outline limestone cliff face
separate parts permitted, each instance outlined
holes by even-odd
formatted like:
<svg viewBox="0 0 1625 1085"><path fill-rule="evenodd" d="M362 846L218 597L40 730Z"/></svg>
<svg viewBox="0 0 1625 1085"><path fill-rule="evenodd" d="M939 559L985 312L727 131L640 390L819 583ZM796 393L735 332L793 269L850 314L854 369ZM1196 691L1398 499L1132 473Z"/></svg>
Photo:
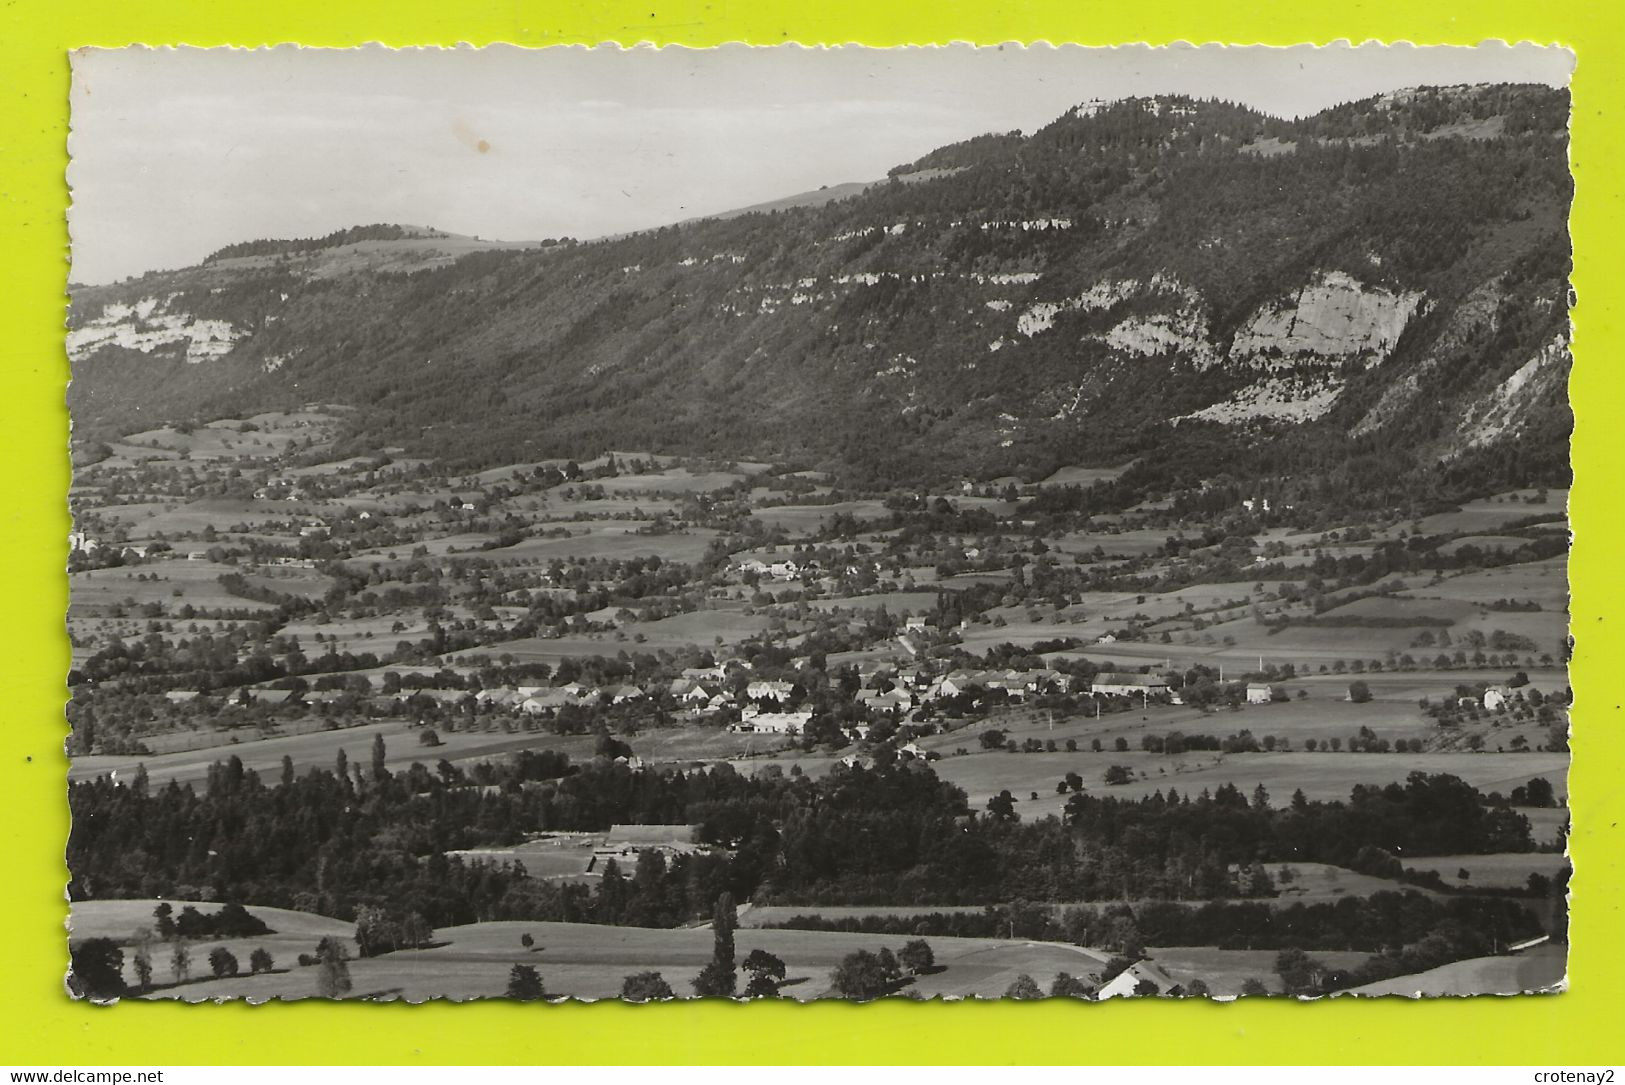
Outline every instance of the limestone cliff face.
<svg viewBox="0 0 1625 1085"><path fill-rule="evenodd" d="M71 360L78 362L107 344L150 354L160 349L178 353L193 364L226 355L244 333L224 320L201 318L172 309L172 295L164 297L147 296L131 304L106 304L99 315L68 333L65 346Z"/></svg>
<svg viewBox="0 0 1625 1085"><path fill-rule="evenodd" d="M1464 349L1475 337L1493 333L1497 326L1497 311L1504 297L1502 277L1498 275L1475 288L1456 306L1443 330L1431 346L1428 353L1416 367L1389 385L1377 402L1349 431L1355 436L1364 436L1377 430L1403 415L1417 400L1425 381L1434 375L1444 358Z"/></svg>
<svg viewBox="0 0 1625 1085"><path fill-rule="evenodd" d="M1488 392L1469 406L1456 430L1459 443L1468 448L1484 446L1500 439L1517 437L1532 403L1558 401L1563 398L1571 364L1567 332L1552 340Z"/></svg>
<svg viewBox="0 0 1625 1085"><path fill-rule="evenodd" d="M1384 362L1424 300L1419 292L1399 292L1368 286L1342 271L1323 271L1286 300L1261 306L1233 337L1230 359L1274 368L1301 360L1357 360L1369 368Z"/></svg>

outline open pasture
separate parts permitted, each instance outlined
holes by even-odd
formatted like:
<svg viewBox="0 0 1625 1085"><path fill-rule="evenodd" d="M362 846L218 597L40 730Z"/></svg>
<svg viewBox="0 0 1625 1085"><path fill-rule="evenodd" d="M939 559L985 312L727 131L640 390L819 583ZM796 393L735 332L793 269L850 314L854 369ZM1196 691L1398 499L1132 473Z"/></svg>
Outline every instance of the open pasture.
<svg viewBox="0 0 1625 1085"><path fill-rule="evenodd" d="M1508 995L1557 989L1566 981L1566 946L1546 944L1517 955L1498 956L1459 961L1413 975L1398 977L1343 992L1338 996L1460 997L1489 994Z"/></svg>
<svg viewBox="0 0 1625 1085"><path fill-rule="evenodd" d="M1404 866L1422 872L1435 871L1448 886L1466 888L1521 888L1527 885L1529 876L1536 873L1553 880L1570 864L1562 853L1544 852L1478 855L1404 857ZM1459 877L1463 869L1468 873L1466 878Z"/></svg>
<svg viewBox="0 0 1625 1085"><path fill-rule="evenodd" d="M182 536L199 536L211 527L222 535L238 524L246 525L252 530L290 525L302 524L304 520L341 511L342 506L218 497L207 497L188 502L173 500L98 508L98 514L123 521L130 538L145 539L161 534L171 539L176 550L203 548L202 542L173 541ZM298 528L289 526L288 533L296 532Z"/></svg>
<svg viewBox="0 0 1625 1085"><path fill-rule="evenodd" d="M250 953L262 947L274 957L274 971L257 977L237 976L238 982L270 981L281 975L303 973L314 991L314 968L301 968L296 964L299 953L314 953L320 938L331 936L343 939L355 956L354 924L310 913L252 905L247 910L271 928L270 934L240 938L189 939L191 982L176 988L171 959L171 945L155 939L151 951L155 989L149 997L194 997L191 992L202 982L230 982L201 979L210 976L208 953L216 947L224 947L236 957L244 974L248 971ZM158 899L77 901L71 904L68 922L71 940L99 937L111 938L125 946L123 976L132 987L137 981L130 943L137 930L154 927ZM189 904L207 916L220 911L220 902L168 901L177 915Z"/></svg>
<svg viewBox="0 0 1625 1085"><path fill-rule="evenodd" d="M1566 557L1560 556L1542 560L1480 570L1449 577L1439 583L1410 588L1405 594L1419 598L1440 598L1482 605L1505 599L1538 602L1544 610L1562 613L1566 609L1569 593Z"/></svg>
<svg viewBox="0 0 1625 1085"><path fill-rule="evenodd" d="M918 615L927 614L935 610L938 596L933 592L888 592L860 596L819 598L807 603L811 608L824 611L838 610L871 613L883 608L894 617L907 613Z"/></svg>
<svg viewBox="0 0 1625 1085"><path fill-rule="evenodd" d="M289 595L299 596L308 599L320 598L336 584L333 578L312 569L289 567L265 566L243 570L245 579L250 585Z"/></svg>
<svg viewBox="0 0 1625 1085"><path fill-rule="evenodd" d="M752 516L769 529L780 528L793 537L813 534L838 514L848 515L861 522L887 519L891 515L881 500L855 500L821 505L786 505L753 509Z"/></svg>
<svg viewBox="0 0 1625 1085"><path fill-rule="evenodd" d="M1530 544L1530 540L1519 536L1501 535L1466 535L1447 541L1436 548L1436 552L1445 555L1453 555L1466 548L1473 548L1483 552L1502 551L1511 554Z"/></svg>
<svg viewBox="0 0 1625 1085"><path fill-rule="evenodd" d="M1282 984L1274 969L1278 950L1229 950L1200 946L1196 947L1146 947L1152 963L1162 968L1168 975L1186 985L1198 979L1206 983L1212 996L1219 997L1239 996L1247 979L1258 979L1272 993L1282 993ZM1371 956L1365 953L1342 951L1313 951L1310 955L1331 967L1354 968L1364 963Z"/></svg>
<svg viewBox="0 0 1625 1085"><path fill-rule="evenodd" d="M739 610L718 609L692 612L648 622L627 622L615 633L577 634L554 638L535 637L499 642L480 648L479 653L495 658L507 653L522 662L545 662L553 664L566 657L578 659L595 656L614 656L622 650L652 652L662 649L681 650L689 647L710 650L720 638L724 646L746 640L769 628L774 620L762 614L746 614Z"/></svg>
<svg viewBox="0 0 1625 1085"><path fill-rule="evenodd" d="M582 834L539 839L508 847L490 847L469 849L446 853L469 863L477 862L503 864L522 863L529 876L553 881L576 882L596 882L603 871L601 864L589 874L588 869L592 862L598 837Z"/></svg>
<svg viewBox="0 0 1625 1085"><path fill-rule="evenodd" d="M591 485L602 488L606 494L646 493L651 494L697 494L718 491L744 480L747 476L741 473L718 471L694 473L685 468L675 467L660 471L631 474L593 480Z"/></svg>
<svg viewBox="0 0 1625 1085"><path fill-rule="evenodd" d="M185 455L192 461L271 459L283 454L299 433L286 429L242 432L240 422L224 421L194 428L187 433L168 427L128 435L123 443L142 448L158 448Z"/></svg>
<svg viewBox="0 0 1625 1085"><path fill-rule="evenodd" d="M1275 807L1288 804L1295 790L1301 789L1310 800L1346 801L1353 786L1402 783L1412 771L1453 774L1486 793L1497 790L1505 794L1537 775L1551 780L1561 797L1565 792L1566 754L1448 754L1268 753L1226 754L1210 751L1191 751L1171 757L1134 750L1120 753L1109 750L1101 753L978 753L947 757L932 765L939 777L965 789L973 807L981 809L991 797L1007 789L1019 800L1016 809L1026 819L1062 813L1067 796L1056 793L1056 785L1068 771L1078 772L1088 793L1135 800L1172 787L1190 796L1231 783L1248 795L1262 783ZM1102 780L1105 769L1114 764L1132 768L1136 778L1128 784L1107 787Z"/></svg>
<svg viewBox="0 0 1625 1085"><path fill-rule="evenodd" d="M583 500L564 500L555 493L550 497L535 496L509 500L508 507L518 512L529 513L537 524L564 525L575 522L580 517L595 519L636 518L644 521L655 515L674 515L680 506L676 499L647 494L613 496Z"/></svg>
<svg viewBox="0 0 1625 1085"><path fill-rule="evenodd" d="M1159 551L1173 532L1166 529L1130 529L1117 532L1073 532L1064 534L1058 539L1045 540L1051 551L1069 557L1091 554L1098 548L1110 557L1138 557Z"/></svg>
<svg viewBox="0 0 1625 1085"><path fill-rule="evenodd" d="M1422 520L1421 533L1425 535L1471 533L1490 534L1508 523L1535 516L1563 514L1568 504L1569 491L1565 489L1549 490L1545 504L1527 504L1527 499L1534 497L1537 491L1523 490L1466 503L1457 510L1430 515Z"/></svg>
<svg viewBox="0 0 1625 1085"><path fill-rule="evenodd" d="M418 641L428 635L428 622L416 608L399 612L364 618L337 618L322 624L308 619L287 623L280 632L283 636L298 637L308 656L320 654L330 647L338 653L370 651L381 654L392 650L400 640ZM323 638L319 643L316 639L317 634Z"/></svg>
<svg viewBox="0 0 1625 1085"><path fill-rule="evenodd" d="M401 951L350 963L354 997L421 1001L437 997L464 999L502 996L512 965L523 962L537 968L550 994L588 1000L618 997L625 975L658 970L679 994L691 994L689 983L712 956L712 934L708 928L655 929L509 920L436 930L434 948ZM1019 973L1029 974L1045 988L1061 970L1077 975L1098 975L1106 955L1062 944L973 939L931 938L939 970L919 978L905 990L927 998L1000 997ZM859 949L899 948L907 939L901 936L742 929L736 933L736 955L741 959L758 947L781 958L788 967L784 995L803 1001L829 994L829 975L844 956ZM256 999L315 997L316 968L296 968L290 972L198 982L155 992L153 997L183 997L191 1001L236 996ZM533 936L536 948L527 951L519 941L524 933Z"/></svg>
<svg viewBox="0 0 1625 1085"><path fill-rule="evenodd" d="M78 571L69 575L70 616L81 617L104 614L112 608L127 605L132 598L137 606L148 603L161 603L169 615L186 603L200 609L226 608L256 610L274 609L271 605L233 595L220 585L218 578L224 574L241 571L234 566L184 558L142 565ZM157 580L137 580L137 575L158 576Z"/></svg>
<svg viewBox="0 0 1625 1085"><path fill-rule="evenodd" d="M1116 480L1133 465L1133 461L1114 467L1087 467L1075 465L1069 465L1058 468L1048 477L1035 484L1040 489L1048 487L1077 486L1087 487L1103 482Z"/></svg>

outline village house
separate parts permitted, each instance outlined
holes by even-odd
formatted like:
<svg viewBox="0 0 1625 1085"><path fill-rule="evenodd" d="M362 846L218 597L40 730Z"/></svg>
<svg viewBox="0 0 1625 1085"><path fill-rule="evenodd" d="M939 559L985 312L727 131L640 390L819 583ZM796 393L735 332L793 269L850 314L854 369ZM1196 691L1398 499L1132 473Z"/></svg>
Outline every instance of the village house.
<svg viewBox="0 0 1625 1085"><path fill-rule="evenodd" d="M516 707L521 711L529 715L539 714L553 711L571 702L573 698L568 694L556 689L543 689L519 701Z"/></svg>
<svg viewBox="0 0 1625 1085"><path fill-rule="evenodd" d="M787 701L791 698L793 687L792 683L780 680L760 680L749 683L746 688L746 698L752 701L768 700L780 703Z"/></svg>
<svg viewBox="0 0 1625 1085"><path fill-rule="evenodd" d="M1510 697L1510 692L1506 687L1493 686L1486 688L1483 697L1483 708L1493 711L1503 708L1507 703Z"/></svg>
<svg viewBox="0 0 1625 1085"><path fill-rule="evenodd" d="M706 850L706 846L697 842L698 825L654 825L633 824L629 825L614 825L595 846L586 873L601 873L605 863L613 859L624 874L630 874L642 852L657 852L668 857L692 854Z"/></svg>
<svg viewBox="0 0 1625 1085"><path fill-rule="evenodd" d="M610 704L619 704L642 698L644 694L642 690L632 685L609 686L601 691L601 695L609 699Z"/></svg>
<svg viewBox="0 0 1625 1085"><path fill-rule="evenodd" d="M1170 976L1162 969L1150 961L1139 961L1130 966L1101 988L1097 995L1098 999L1144 995L1181 996L1185 991L1184 986Z"/></svg>
<svg viewBox="0 0 1625 1085"><path fill-rule="evenodd" d="M855 699L858 703L873 711L881 712L902 711L911 708L914 702L911 696L899 690L884 692L876 690L860 690Z"/></svg>
<svg viewBox="0 0 1625 1085"><path fill-rule="evenodd" d="M1166 679L1142 674L1102 672L1096 675L1090 686L1090 692L1099 695L1140 696L1160 695L1168 693L1168 683Z"/></svg>
<svg viewBox="0 0 1625 1085"><path fill-rule="evenodd" d="M1246 703L1251 704L1268 704L1272 699L1273 693L1272 689L1268 684L1260 683L1249 683L1246 688Z"/></svg>
<svg viewBox="0 0 1625 1085"><path fill-rule="evenodd" d="M793 712L761 712L742 718L740 723L729 727L730 731L742 733L761 733L797 735L809 724L813 714L810 708Z"/></svg>

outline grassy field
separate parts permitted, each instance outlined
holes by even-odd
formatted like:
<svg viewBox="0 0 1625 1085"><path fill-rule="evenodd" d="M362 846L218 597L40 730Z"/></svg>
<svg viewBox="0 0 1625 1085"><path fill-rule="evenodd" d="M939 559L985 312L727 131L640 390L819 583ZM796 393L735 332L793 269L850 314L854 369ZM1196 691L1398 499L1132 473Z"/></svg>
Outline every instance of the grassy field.
<svg viewBox="0 0 1625 1085"><path fill-rule="evenodd" d="M1480 499L1464 505L1457 511L1436 514L1426 517L1422 522L1421 533L1428 535L1451 533L1491 533L1509 522L1537 515L1558 515L1563 513L1568 504L1569 492L1566 488L1549 490L1546 504L1525 504L1525 499L1535 495L1535 491L1524 490L1496 496L1515 500Z"/></svg>
<svg viewBox="0 0 1625 1085"><path fill-rule="evenodd" d="M1567 754L1375 754L1271 753L1241 754L1193 753L1171 758L1137 751L1126 753L1029 754L985 753L948 757L933 765L939 777L965 789L974 808L981 808L989 798L1007 788L1018 800L1017 811L1026 819L1062 813L1067 798L1054 790L1067 771L1078 772L1090 793L1135 800L1174 786L1181 794L1193 795L1231 783L1250 795L1256 785L1264 785L1274 806L1285 806L1298 788L1311 800L1345 800L1356 784L1379 785L1403 781L1411 771L1454 774L1483 791L1499 790L1504 794L1534 776L1546 776L1562 794ZM1106 767L1117 764L1132 768L1137 778L1131 783L1107 788L1101 781Z"/></svg>
<svg viewBox="0 0 1625 1085"><path fill-rule="evenodd" d="M560 736L538 731L438 731L444 745L432 748L420 746L418 730L406 721L393 720L340 729L249 740L204 748L149 756L100 755L75 758L69 767L69 780L84 780L111 773L132 774L138 764L144 764L155 786L171 781L201 785L211 764L234 755L269 783L279 778L283 756L291 757L299 774L311 767L331 769L341 748L353 763L368 758L374 735L383 734L386 744L386 763L391 771L402 771L416 761L432 766L442 759L461 763L494 758L525 749L561 751L578 760L591 760L596 739L591 735ZM654 764L679 764L724 759L783 748L787 740L780 736L731 733L720 727L696 727L644 731L628 739L639 756Z"/></svg>
<svg viewBox="0 0 1625 1085"><path fill-rule="evenodd" d="M1482 855L1437 856L1406 858L1405 865L1420 872L1433 871L1438 873L1446 885L1464 887L1520 888L1525 886L1530 873L1538 873L1548 878L1554 878L1569 865L1567 858L1561 854L1532 852ZM1463 880L1458 873L1465 869L1470 876Z"/></svg>
<svg viewBox="0 0 1625 1085"><path fill-rule="evenodd" d="M743 480L746 476L739 473L717 471L695 474L684 468L671 468L664 471L625 475L595 480L591 484L600 487L608 494L637 493L666 493L691 494L718 491Z"/></svg>
<svg viewBox="0 0 1625 1085"><path fill-rule="evenodd" d="M844 610L859 612L872 612L884 607L894 618L906 612L917 614L925 614L935 611L938 596L932 592L890 592L862 596L813 599L809 604L811 608L825 611Z"/></svg>
<svg viewBox="0 0 1625 1085"><path fill-rule="evenodd" d="M768 528L781 528L791 536L807 535L817 531L821 525L838 514L845 513L860 521L883 519L891 515L880 500L857 500L830 504L805 506L789 505L755 509L752 516Z"/></svg>
<svg viewBox="0 0 1625 1085"><path fill-rule="evenodd" d="M154 996L195 998L193 991L204 983L227 982L209 980L208 952L221 945L236 957L243 972L248 970L250 954L257 948L265 948L274 958L274 971L254 978L240 977L235 982L247 984L272 982L290 975L301 975L314 990L314 969L297 967L297 956L302 953L314 953L320 939L329 935L345 940L354 956L353 924L323 916L270 907L250 906L247 911L264 922L274 933L250 938L191 940L190 982L177 987L171 960L171 946L157 941L152 948ZM154 926L157 900L74 901L70 909L70 939L107 937L126 944L124 976L131 985L137 981L128 944L137 930ZM169 901L177 915L188 903L207 916L219 911L220 903Z"/></svg>
<svg viewBox="0 0 1625 1085"><path fill-rule="evenodd" d="M653 652L662 649L680 650L690 647L710 650L720 638L723 645L739 643L766 630L774 619L760 614L746 614L737 609L716 609L691 612L649 622L627 622L619 628L619 634L609 633L576 635L554 638L526 638L494 643L478 650L494 659L506 653L523 662L546 662L552 665L567 657L615 656L620 650Z"/></svg>
<svg viewBox="0 0 1625 1085"><path fill-rule="evenodd" d="M1112 481L1120 477L1132 465L1132 461L1119 466L1102 468L1071 465L1060 467L1048 477L1036 484L1039 488L1069 486L1073 485L1087 487L1105 481Z"/></svg>
<svg viewBox="0 0 1625 1085"><path fill-rule="evenodd" d="M1489 957L1456 962L1420 973L1388 980L1343 992L1347 996L1455 997L1483 994L1505 995L1555 990L1566 982L1566 946L1544 945L1517 955Z"/></svg>
<svg viewBox="0 0 1625 1085"><path fill-rule="evenodd" d="M201 609L239 609L259 610L274 609L271 605L233 595L217 582L223 574L241 572L236 566L179 559L143 565L80 571L69 575L70 615L77 617L104 614L109 608L122 605L133 599L136 605L154 602L161 603L169 615L186 603Z"/></svg>
<svg viewBox="0 0 1625 1085"><path fill-rule="evenodd" d="M1153 962L1175 979L1186 984L1198 978L1206 982L1212 995L1219 997L1239 996L1247 979L1258 979L1273 993L1282 993L1282 985L1274 970L1277 950L1227 950L1208 947L1148 947L1147 952ZM1332 967L1351 968L1364 963L1370 955L1358 952L1330 951L1314 951L1311 956Z"/></svg>
<svg viewBox="0 0 1625 1085"><path fill-rule="evenodd" d="M457 1000L503 995L511 966L521 962L537 968L551 994L587 1000L618 997L625 975L646 970L660 971L679 995L690 994L690 982L712 955L712 934L705 928L666 930L542 922L489 922L435 931L435 948L397 952L350 963L354 998L424 1000L441 997ZM1097 974L1106 955L1066 945L977 939L932 938L939 971L919 978L908 990L926 998L1000 997L1019 973L1029 974L1045 988L1061 970L1077 975ZM783 993L800 1001L828 996L830 973L843 957L858 949L900 948L903 937L795 931L740 930L736 935L736 954L741 959L759 947L785 960L789 977ZM151 997L180 997L189 1001L241 997L255 1000L316 997L316 968L296 967L267 975L195 980L179 988L159 988ZM537 948L528 951L519 944L522 934L532 934ZM158 966L159 982L166 980L167 960ZM295 953L291 945L286 953L291 964ZM149 915L153 901L141 902Z"/></svg>

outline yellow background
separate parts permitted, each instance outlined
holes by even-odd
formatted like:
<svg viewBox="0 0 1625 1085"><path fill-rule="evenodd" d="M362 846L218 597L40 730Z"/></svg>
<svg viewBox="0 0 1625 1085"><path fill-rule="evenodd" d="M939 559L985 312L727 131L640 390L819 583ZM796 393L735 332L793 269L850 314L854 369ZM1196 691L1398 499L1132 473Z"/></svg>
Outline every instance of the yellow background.
<svg viewBox="0 0 1625 1085"><path fill-rule="evenodd" d="M559 2L293 0L0 0L0 479L0 706L0 838L4 864L0 961L0 1063L41 1066L224 1063L808 1062L1485 1063L1569 1065L1625 1062L1625 922L1621 916L1621 776L1625 771L1617 665L1625 656L1617 606L1625 430L1619 362L1621 273L1625 273L1621 154L1625 4L1579 0L1448 5L1414 0L1268 3L1024 1L977 5L941 0ZM1577 50L1572 157L1577 177L1574 498L1575 761L1572 991L1556 997L1298 1004L1285 1001L979 1004L539 1006L510 1004L185 1006L130 1002L106 1009L75 1003L63 996L64 678L66 670L66 360L61 346L67 243L64 176L70 48L131 43L393 45L510 42L525 45L643 40L701 46L727 41L892 44L958 41L1298 43L1342 38L1468 44L1491 38L1563 43Z"/></svg>

